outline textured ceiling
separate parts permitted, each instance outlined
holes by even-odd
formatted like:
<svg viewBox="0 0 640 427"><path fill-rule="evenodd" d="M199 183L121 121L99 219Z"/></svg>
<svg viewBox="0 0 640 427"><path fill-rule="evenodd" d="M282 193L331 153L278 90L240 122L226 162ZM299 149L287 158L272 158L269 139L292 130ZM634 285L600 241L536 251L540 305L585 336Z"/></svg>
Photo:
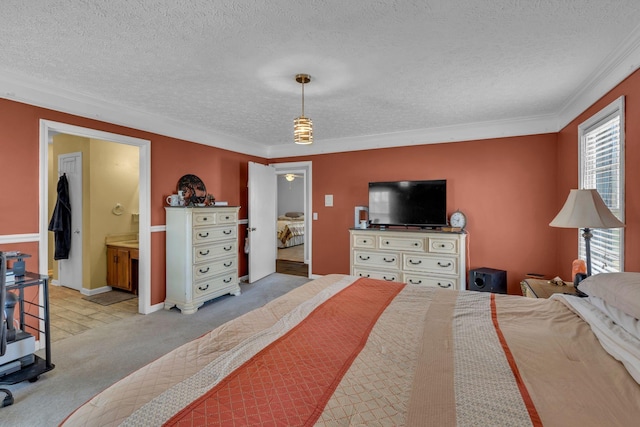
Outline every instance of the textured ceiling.
<svg viewBox="0 0 640 427"><path fill-rule="evenodd" d="M556 131L564 111L613 64L638 51L640 1L636 0L461 0L305 0L244 1L240 0L69 0L45 1L1 0L0 11L0 96L209 144L265 156L324 152L380 146L428 142L434 131L441 142L463 130L504 122L505 133ZM309 73L313 79L305 88L305 114L313 119L315 144L310 147L292 147L292 122L301 110L300 85L293 79L297 73ZM640 65L636 57L623 71L628 74Z"/></svg>

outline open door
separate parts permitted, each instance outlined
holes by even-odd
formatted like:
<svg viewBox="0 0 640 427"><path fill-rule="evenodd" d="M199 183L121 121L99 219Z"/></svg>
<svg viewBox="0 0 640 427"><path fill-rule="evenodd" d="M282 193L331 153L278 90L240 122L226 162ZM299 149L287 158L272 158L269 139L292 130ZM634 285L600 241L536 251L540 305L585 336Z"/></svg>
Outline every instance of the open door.
<svg viewBox="0 0 640 427"><path fill-rule="evenodd" d="M66 174L69 184L69 195L71 207L71 246L68 259L58 260L58 280L60 285L83 292L83 247L82 232L83 228L82 165L82 152L76 152L74 153L60 154L58 157L58 175Z"/></svg>
<svg viewBox="0 0 640 427"><path fill-rule="evenodd" d="M275 272L277 252L276 247L276 217L277 213L276 198L277 184L275 168L252 162L248 162L248 213L249 261L249 283L252 283L266 276Z"/></svg>

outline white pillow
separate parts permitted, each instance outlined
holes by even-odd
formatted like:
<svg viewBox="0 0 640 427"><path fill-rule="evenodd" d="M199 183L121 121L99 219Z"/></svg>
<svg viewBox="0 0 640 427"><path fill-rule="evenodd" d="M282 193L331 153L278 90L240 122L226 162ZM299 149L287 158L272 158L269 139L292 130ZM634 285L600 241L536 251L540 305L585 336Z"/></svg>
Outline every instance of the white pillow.
<svg viewBox="0 0 640 427"><path fill-rule="evenodd" d="M613 322L617 324L636 338L640 340L640 320L629 315L609 304L605 300L591 295L588 299L590 303L609 317Z"/></svg>
<svg viewBox="0 0 640 427"><path fill-rule="evenodd" d="M622 273L602 273L588 277L579 283L578 289L591 297L596 297L602 299L610 305L635 318L640 320L640 273L630 272Z"/></svg>

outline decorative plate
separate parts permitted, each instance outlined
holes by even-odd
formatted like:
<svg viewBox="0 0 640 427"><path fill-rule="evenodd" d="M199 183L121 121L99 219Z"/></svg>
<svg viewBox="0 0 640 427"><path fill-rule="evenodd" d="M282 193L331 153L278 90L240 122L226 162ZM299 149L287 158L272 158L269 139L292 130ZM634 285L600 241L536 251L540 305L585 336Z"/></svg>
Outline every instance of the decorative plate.
<svg viewBox="0 0 640 427"><path fill-rule="evenodd" d="M186 206L204 203L207 192L206 188L202 180L198 177L189 173L180 178L177 184L177 190L182 191Z"/></svg>

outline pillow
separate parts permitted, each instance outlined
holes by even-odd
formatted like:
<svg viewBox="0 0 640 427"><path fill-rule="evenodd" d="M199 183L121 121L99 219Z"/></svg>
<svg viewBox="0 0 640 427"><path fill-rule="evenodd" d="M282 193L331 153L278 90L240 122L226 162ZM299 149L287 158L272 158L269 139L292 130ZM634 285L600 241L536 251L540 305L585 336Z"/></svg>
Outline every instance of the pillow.
<svg viewBox="0 0 640 427"><path fill-rule="evenodd" d="M286 211L285 216L291 218L295 218L303 216L305 214L302 212L287 212Z"/></svg>
<svg viewBox="0 0 640 427"><path fill-rule="evenodd" d="M590 296L600 298L610 305L635 318L640 320L640 273L634 273L627 272L623 273L603 273L588 277L579 283L578 289Z"/></svg>
<svg viewBox="0 0 640 427"><path fill-rule="evenodd" d="M588 297L588 299L591 304L607 315L610 319L632 335L640 341L640 320L623 312L600 298L593 296Z"/></svg>

